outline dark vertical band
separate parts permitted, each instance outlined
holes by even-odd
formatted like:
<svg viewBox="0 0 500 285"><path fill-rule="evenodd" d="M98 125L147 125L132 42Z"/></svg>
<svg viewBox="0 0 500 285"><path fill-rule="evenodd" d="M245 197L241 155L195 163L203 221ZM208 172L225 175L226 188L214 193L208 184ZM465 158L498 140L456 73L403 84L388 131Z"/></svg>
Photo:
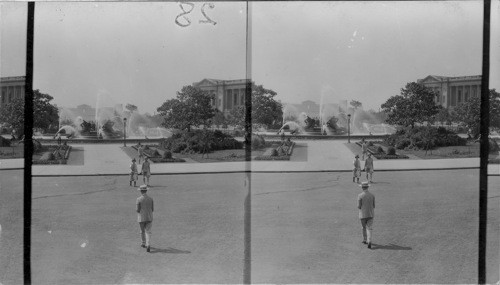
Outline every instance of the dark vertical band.
<svg viewBox="0 0 500 285"><path fill-rule="evenodd" d="M480 176L479 199L479 230L478 253L478 284L486 284L486 253L487 231L487 204L488 182L488 165L489 143L489 98L490 94L489 89L489 80L490 40L490 18L491 0L484 0L483 37L483 51L482 74L481 97L481 101L480 132L481 136L480 145Z"/></svg>
<svg viewBox="0 0 500 285"><path fill-rule="evenodd" d="M34 31L34 22L35 2L28 2L27 25L27 35L26 58L26 73L24 109L24 194L24 209L23 246L23 268L24 284L31 284L31 252L30 248L31 244L31 205L32 197L31 193L32 187L31 181L32 171L32 163L33 143L32 139L33 135L33 63Z"/></svg>
<svg viewBox="0 0 500 285"><path fill-rule="evenodd" d="M251 5L247 0L246 5L246 21L246 77L245 100L245 150L246 172L245 186L247 191L244 203L244 258L243 281L244 284L251 284L251 170L252 130L252 87L251 64L252 51L251 36Z"/></svg>

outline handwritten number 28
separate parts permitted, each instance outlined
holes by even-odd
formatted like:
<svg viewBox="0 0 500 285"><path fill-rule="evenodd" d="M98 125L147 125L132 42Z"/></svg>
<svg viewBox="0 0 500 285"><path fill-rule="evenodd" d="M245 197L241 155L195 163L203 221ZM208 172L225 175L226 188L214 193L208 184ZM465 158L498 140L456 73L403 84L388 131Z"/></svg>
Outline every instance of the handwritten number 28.
<svg viewBox="0 0 500 285"><path fill-rule="evenodd" d="M194 10L194 4L189 2L180 2L179 6L183 12L176 17L175 22L178 25L182 27L186 27L190 25L191 24L191 20L186 16ZM212 9L216 6L212 3L204 3L201 8L201 12L203 16L204 16L206 20L199 20L199 23L213 24L214 25L217 23L211 19L208 17L205 11L205 10L208 5L208 8ZM184 5L188 5L190 9L186 11ZM183 22L179 21L180 16L181 17L185 20Z"/></svg>

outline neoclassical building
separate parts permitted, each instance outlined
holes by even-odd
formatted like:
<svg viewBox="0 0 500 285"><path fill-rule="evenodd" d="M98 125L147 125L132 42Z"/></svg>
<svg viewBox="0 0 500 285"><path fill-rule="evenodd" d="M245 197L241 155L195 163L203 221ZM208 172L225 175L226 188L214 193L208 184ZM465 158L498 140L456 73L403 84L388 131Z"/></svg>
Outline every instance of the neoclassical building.
<svg viewBox="0 0 500 285"><path fill-rule="evenodd" d="M245 92L246 84L250 81L246 79L232 80L203 79L199 82L193 83L193 86L201 89L210 93L214 95L214 99L212 101L212 106L223 112L225 114L234 108L238 106L244 106L245 102Z"/></svg>
<svg viewBox="0 0 500 285"><path fill-rule="evenodd" d="M7 104L11 102L16 98L20 98L24 96L25 92L25 76L19 76L15 77L4 77L0 78L0 86L1 90L0 97L0 108Z"/></svg>
<svg viewBox="0 0 500 285"><path fill-rule="evenodd" d="M417 82L436 91L439 95L435 99L436 104L439 104L445 108L453 108L459 104L466 101L471 97L479 97L481 92L481 81L482 75L453 77L430 75L422 79L418 79Z"/></svg>

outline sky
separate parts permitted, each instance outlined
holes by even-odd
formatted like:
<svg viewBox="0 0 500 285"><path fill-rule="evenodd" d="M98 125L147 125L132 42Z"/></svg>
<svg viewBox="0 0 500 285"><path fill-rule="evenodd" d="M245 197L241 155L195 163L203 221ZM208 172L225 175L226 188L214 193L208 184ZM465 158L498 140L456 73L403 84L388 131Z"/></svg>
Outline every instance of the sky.
<svg viewBox="0 0 500 285"><path fill-rule="evenodd" d="M277 99L286 103L299 103L306 100L335 103L341 100L357 100L363 103L365 109L377 110L390 96L397 95L406 83L432 75L452 76L481 75L483 1L385 2L250 2L250 68L253 81L277 92ZM36 2L35 22L34 88L52 95L57 106L74 107L80 104L96 105L133 104L139 107L139 111L153 113L165 101L174 97L182 87L206 78L225 79L241 79L246 77L247 29L247 4L243 2L216 2L211 6L200 1L192 4L136 2L70 2ZM2 77L25 75L26 3L1 3L0 73ZM500 48L498 37L499 1L495 0L492 6L492 33L491 88L499 89L500 61L496 51ZM203 13L217 24L199 22L205 18Z"/></svg>

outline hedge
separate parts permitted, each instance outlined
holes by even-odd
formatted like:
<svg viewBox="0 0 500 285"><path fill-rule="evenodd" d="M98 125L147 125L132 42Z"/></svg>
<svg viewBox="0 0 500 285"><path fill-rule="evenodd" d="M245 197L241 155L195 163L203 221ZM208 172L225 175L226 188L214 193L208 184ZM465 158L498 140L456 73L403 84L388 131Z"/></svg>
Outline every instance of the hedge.
<svg viewBox="0 0 500 285"><path fill-rule="evenodd" d="M456 133L449 131L443 127L428 127L420 126L422 127L406 128L397 130L396 132L385 139L385 143L388 145L393 146L397 149L421 149L425 150L432 149L436 147L451 146L461 146L466 145L466 139L459 137Z"/></svg>

